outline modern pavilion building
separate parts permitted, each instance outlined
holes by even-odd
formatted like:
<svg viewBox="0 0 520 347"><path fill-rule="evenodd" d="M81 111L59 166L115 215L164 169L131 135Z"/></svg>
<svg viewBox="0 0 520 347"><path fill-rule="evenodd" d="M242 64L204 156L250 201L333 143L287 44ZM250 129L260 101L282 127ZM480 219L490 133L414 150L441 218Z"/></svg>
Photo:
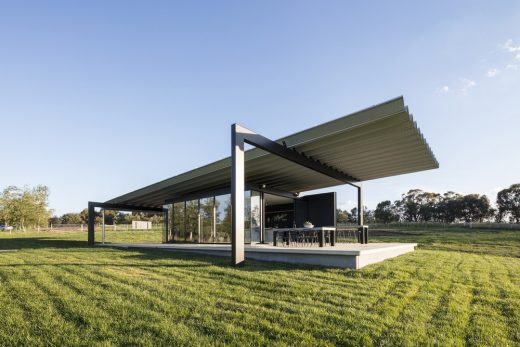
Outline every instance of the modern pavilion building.
<svg viewBox="0 0 520 347"><path fill-rule="evenodd" d="M362 182L380 178L438 168L439 164L404 103L404 98L400 97L273 141L238 125L233 125L231 135L231 156L204 166L125 194L102 203L89 202L89 211L94 211L94 207L121 210L164 212L166 219L163 243L232 244L233 264L241 264L244 259L244 244L268 243L273 241L273 229L301 228L305 221L311 221L315 227L336 227L336 192L306 195L307 191L348 184L358 190L358 225L363 226L362 208L363 204ZM93 212L89 223L89 243L94 244ZM244 152L244 143L257 147Z"/></svg>

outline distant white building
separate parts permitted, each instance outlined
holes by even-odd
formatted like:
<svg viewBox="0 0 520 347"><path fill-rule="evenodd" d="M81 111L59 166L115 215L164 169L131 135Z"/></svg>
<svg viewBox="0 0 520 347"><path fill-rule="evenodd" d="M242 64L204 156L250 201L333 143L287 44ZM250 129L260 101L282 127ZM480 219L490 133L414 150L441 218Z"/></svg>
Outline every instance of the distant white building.
<svg viewBox="0 0 520 347"><path fill-rule="evenodd" d="M135 230L145 230L152 229L152 222L148 221L132 221L132 229Z"/></svg>

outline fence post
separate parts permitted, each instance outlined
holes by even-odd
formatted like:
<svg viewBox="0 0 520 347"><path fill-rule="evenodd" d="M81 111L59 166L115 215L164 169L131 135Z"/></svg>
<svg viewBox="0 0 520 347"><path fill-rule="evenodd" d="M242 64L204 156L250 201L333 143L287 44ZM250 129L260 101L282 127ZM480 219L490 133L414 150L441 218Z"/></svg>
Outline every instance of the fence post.
<svg viewBox="0 0 520 347"><path fill-rule="evenodd" d="M102 244L106 243L105 242L105 218L104 209L101 210L102 214L102 218L101 216L102 222Z"/></svg>

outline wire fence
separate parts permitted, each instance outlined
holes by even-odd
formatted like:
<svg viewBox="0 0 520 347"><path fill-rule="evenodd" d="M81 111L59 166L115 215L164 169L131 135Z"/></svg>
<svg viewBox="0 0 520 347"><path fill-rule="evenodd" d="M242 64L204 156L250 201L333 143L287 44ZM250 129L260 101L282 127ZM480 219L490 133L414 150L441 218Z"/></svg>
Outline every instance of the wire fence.
<svg viewBox="0 0 520 347"><path fill-rule="evenodd" d="M35 230L39 231L87 231L89 226L85 223L86 224L51 224L47 227L40 227ZM133 228L131 224L105 224L105 231L122 231L141 230L162 229L163 227L162 223L157 224L153 224L152 228ZM97 231L102 229L102 224L98 222L95 226L95 230Z"/></svg>
<svg viewBox="0 0 520 347"><path fill-rule="evenodd" d="M431 222L395 222L387 224L377 223L368 224L370 229L393 229L416 230L441 229L449 230L450 229L477 229L500 230L520 230L520 224L506 223L494 223L490 222L478 223L453 223Z"/></svg>

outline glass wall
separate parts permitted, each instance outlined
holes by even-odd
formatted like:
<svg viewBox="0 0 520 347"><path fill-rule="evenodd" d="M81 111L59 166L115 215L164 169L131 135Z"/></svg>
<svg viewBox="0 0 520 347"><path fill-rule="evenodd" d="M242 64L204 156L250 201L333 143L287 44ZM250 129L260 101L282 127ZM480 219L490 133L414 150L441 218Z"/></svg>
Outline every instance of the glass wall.
<svg viewBox="0 0 520 347"><path fill-rule="evenodd" d="M186 224L185 231L185 241L190 242L198 242L199 238L198 222L199 218L199 200L192 200L186 201L186 205L185 224Z"/></svg>
<svg viewBox="0 0 520 347"><path fill-rule="evenodd" d="M184 235L185 228L184 224L185 202L179 202L173 204L173 214L172 218L173 222L173 236L172 240L177 242L185 240Z"/></svg>
<svg viewBox="0 0 520 347"><path fill-rule="evenodd" d="M250 204L250 215L251 213L250 220L250 241L254 243L262 241L260 236L261 230L262 217L260 192L255 191L251 191Z"/></svg>
<svg viewBox="0 0 520 347"><path fill-rule="evenodd" d="M246 243L250 243L251 241L251 191L245 191L244 194L244 242Z"/></svg>
<svg viewBox="0 0 520 347"><path fill-rule="evenodd" d="M213 243L214 231L214 197L200 199L200 225L201 235L199 239L201 243Z"/></svg>
<svg viewBox="0 0 520 347"><path fill-rule="evenodd" d="M226 194L213 197L208 197L200 199L174 203L172 209L172 221L173 228L171 241L178 242L215 243L231 243L231 198L230 194ZM245 196L244 223L245 233L244 242L260 242L260 225L261 221L260 202L260 194L257 192L246 191Z"/></svg>
<svg viewBox="0 0 520 347"><path fill-rule="evenodd" d="M219 243L227 243L231 242L231 197L229 193L225 195L217 196L215 198L216 222L216 233L214 242Z"/></svg>

